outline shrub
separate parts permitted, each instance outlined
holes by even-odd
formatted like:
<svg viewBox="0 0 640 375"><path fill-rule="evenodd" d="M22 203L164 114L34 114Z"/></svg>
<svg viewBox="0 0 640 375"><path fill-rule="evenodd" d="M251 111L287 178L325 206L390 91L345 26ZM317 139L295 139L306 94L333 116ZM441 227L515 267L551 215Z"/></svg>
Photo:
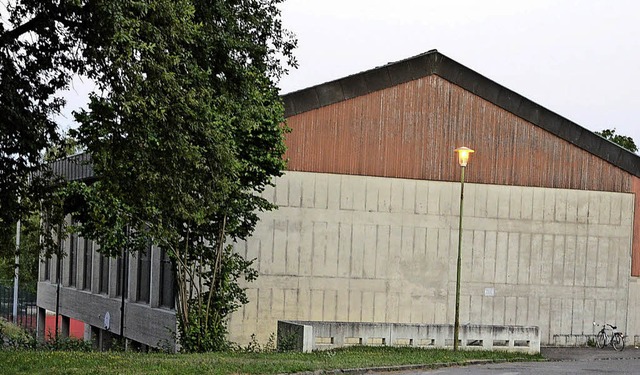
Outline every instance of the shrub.
<svg viewBox="0 0 640 375"><path fill-rule="evenodd" d="M29 332L1 318L0 319L0 350L23 350L32 349L58 351L81 351L85 352L92 351L93 347L91 342L69 337L55 337L51 334L46 342L41 342L37 340L33 332Z"/></svg>
<svg viewBox="0 0 640 375"><path fill-rule="evenodd" d="M37 345L37 342L34 336L26 331L0 317L0 350L34 349Z"/></svg>

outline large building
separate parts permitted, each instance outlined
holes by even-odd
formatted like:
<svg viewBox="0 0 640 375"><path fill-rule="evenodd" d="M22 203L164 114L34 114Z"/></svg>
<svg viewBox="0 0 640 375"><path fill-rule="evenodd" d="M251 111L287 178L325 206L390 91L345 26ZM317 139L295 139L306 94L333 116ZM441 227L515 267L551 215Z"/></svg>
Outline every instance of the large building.
<svg viewBox="0 0 640 375"><path fill-rule="evenodd" d="M264 214L253 236L236 250L254 261L260 277L247 285L250 302L230 318L230 339L246 344L254 333L262 343L276 330L278 320L311 320L356 322L453 323L454 314L461 172L452 150L463 145L476 150L466 170L462 253L461 321L480 324L540 326L542 344L568 342L594 333L593 321L616 324L630 336L640 334L640 281L640 210L635 196L640 190L640 158L610 142L435 51L282 96L291 132L287 138L288 171L264 195L279 205L279 210ZM59 312L65 317L84 321L96 338L121 333L138 343L153 346L173 343L170 332L175 326L170 270L161 250L153 248L148 259L131 257L125 266L121 260L102 258L91 241L71 238L64 242L69 256L61 261L62 284L59 293ZM42 266L37 300L42 312L56 309L55 258ZM91 168L70 162L58 167L68 178L92 178ZM124 305L124 327L120 323Z"/></svg>

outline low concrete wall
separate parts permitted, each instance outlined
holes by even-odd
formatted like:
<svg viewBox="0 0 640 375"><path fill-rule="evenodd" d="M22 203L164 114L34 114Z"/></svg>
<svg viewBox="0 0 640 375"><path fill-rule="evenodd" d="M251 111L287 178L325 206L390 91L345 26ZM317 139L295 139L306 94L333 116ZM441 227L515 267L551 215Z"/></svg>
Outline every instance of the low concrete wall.
<svg viewBox="0 0 640 375"><path fill-rule="evenodd" d="M558 334L553 336L552 345L558 347L580 347L589 346L590 342L593 344L595 343L596 334Z"/></svg>
<svg viewBox="0 0 640 375"><path fill-rule="evenodd" d="M310 321L278 321L278 343L281 347L285 343L298 351L309 352L316 350L325 350L354 345L385 346L401 346L431 348L453 348L454 325L383 323L330 322ZM535 354L540 352L540 332L539 327L484 325L461 325L459 336L459 348L467 350L498 350L517 351Z"/></svg>

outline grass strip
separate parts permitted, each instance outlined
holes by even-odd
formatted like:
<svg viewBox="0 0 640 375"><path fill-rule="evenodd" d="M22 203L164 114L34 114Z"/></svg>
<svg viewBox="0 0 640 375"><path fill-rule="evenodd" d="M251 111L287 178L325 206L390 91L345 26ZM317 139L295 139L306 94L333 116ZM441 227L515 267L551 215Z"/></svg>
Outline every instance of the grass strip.
<svg viewBox="0 0 640 375"><path fill-rule="evenodd" d="M236 352L193 354L168 354L156 353L148 354L128 352L103 352L25 351L0 351L0 372L15 374L196 374L280 374L323 370L350 369L351 373L358 373L358 368L383 368L408 365L441 366L445 364L464 364L476 361L535 361L544 359L541 355L530 355L519 353L476 351L462 351L454 352L450 350L382 347L353 347L322 352L306 353L254 353Z"/></svg>

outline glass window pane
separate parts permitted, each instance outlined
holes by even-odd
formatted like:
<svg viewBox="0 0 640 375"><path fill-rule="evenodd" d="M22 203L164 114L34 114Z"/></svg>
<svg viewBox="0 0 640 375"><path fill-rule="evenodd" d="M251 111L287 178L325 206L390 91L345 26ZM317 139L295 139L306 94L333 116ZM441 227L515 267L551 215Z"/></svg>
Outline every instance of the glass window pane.
<svg viewBox="0 0 640 375"><path fill-rule="evenodd" d="M88 239L84 239L84 259L83 282L83 290L91 290L92 266L92 243Z"/></svg>
<svg viewBox="0 0 640 375"><path fill-rule="evenodd" d="M145 251L138 254L138 270L137 301L142 302L149 303L150 299L150 283L151 253L152 247L150 244Z"/></svg>
<svg viewBox="0 0 640 375"><path fill-rule="evenodd" d="M161 267L160 274L161 278L160 285L160 305L165 307L174 308L175 303L174 296L174 281L171 261L168 257L165 250L161 250Z"/></svg>
<svg viewBox="0 0 640 375"><path fill-rule="evenodd" d="M108 293L109 273L109 258L101 254L100 257L100 278L99 293Z"/></svg>
<svg viewBox="0 0 640 375"><path fill-rule="evenodd" d="M69 266L69 277L68 282L69 286L75 286L77 277L77 250L78 238L77 234L73 233L70 237L70 242L68 258Z"/></svg>

